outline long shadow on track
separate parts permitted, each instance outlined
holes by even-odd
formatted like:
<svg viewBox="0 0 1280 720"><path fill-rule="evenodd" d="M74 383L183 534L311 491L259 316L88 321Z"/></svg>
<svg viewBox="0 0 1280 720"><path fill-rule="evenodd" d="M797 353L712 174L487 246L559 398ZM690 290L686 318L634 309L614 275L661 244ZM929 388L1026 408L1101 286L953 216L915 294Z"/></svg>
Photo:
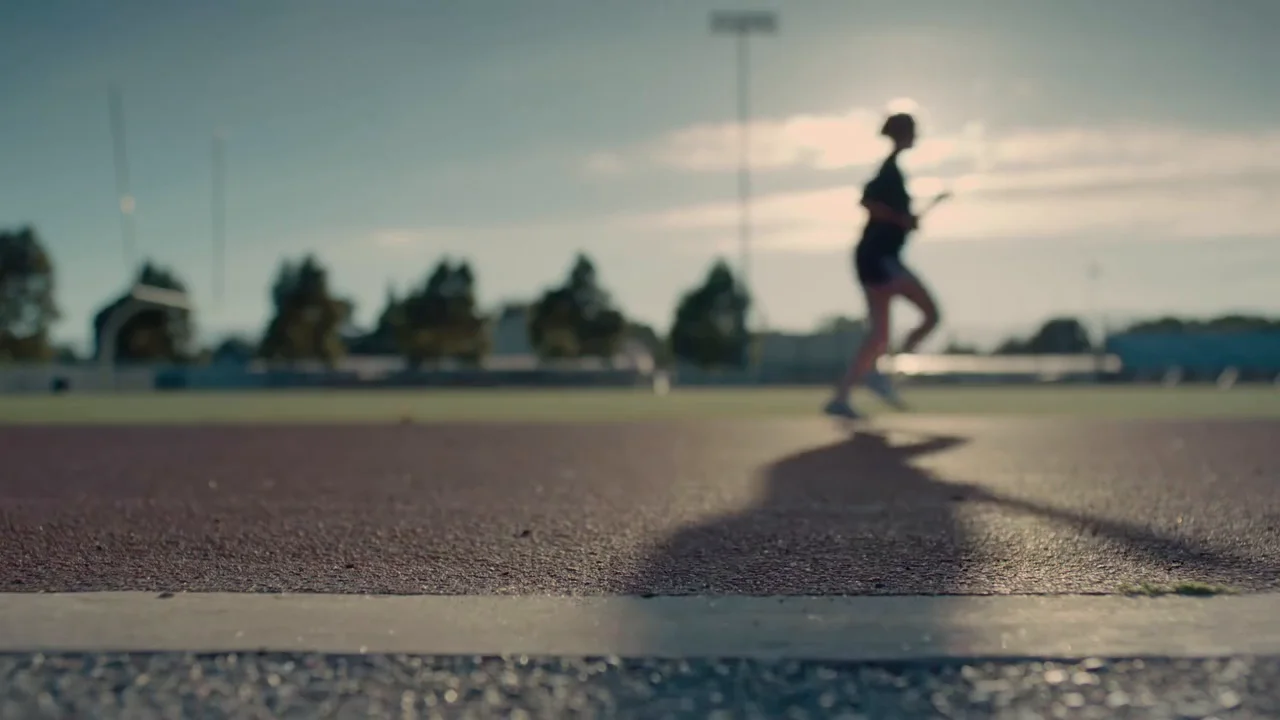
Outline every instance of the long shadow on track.
<svg viewBox="0 0 1280 720"><path fill-rule="evenodd" d="M977 547L957 509L963 504L984 503L1067 527L1076 535L1092 536L1141 566L1212 583L1251 578L1263 584L1276 577L1277 568L1267 560L1227 551L1191 537L1176 537L1127 522L1114 521L998 493L972 483L950 482L921 466L923 458L963 446L968 440L954 435L932 435L910 442L897 441L896 433L860 432L843 441L790 455L763 468L764 496L757 505L727 517L680 531L657 547L627 589L642 595L740 595L963 594L971 591L990 561L984 548ZM630 619L652 627L655 649L666 646L666 637L689 631L657 601ZM949 633L944 618L930 618L934 635L945 642Z"/></svg>
<svg viewBox="0 0 1280 720"><path fill-rule="evenodd" d="M955 435L934 435L906 443L894 442L895 432L858 432L846 440L790 455L763 469L764 496L756 506L728 517L680 531L657 548L631 584L635 591L647 594L743 594L756 595L935 594L966 593L967 579L983 571L983 560L956 516L960 503L986 503L1069 527L1073 533L1100 539L1142 565L1210 583L1245 582L1252 585L1274 581L1280 570L1273 562L1213 546L1203 539L1165 534L1136 524L1112 520L1021 498L1005 496L975 484L951 481L917 465L925 456L945 452L969 441Z"/></svg>
<svg viewBox="0 0 1280 720"><path fill-rule="evenodd" d="M765 495L759 504L735 515L678 532L654 552L648 565L633 579L633 592L668 595L697 594L799 595L893 592L945 593L953 589L970 568L964 555L965 540L949 506L963 499L965 488L942 481L913 463L917 458L958 446L966 440L953 436L935 436L907 444L895 444L884 434L866 432L853 435L849 440L809 450L783 458L764 469Z"/></svg>

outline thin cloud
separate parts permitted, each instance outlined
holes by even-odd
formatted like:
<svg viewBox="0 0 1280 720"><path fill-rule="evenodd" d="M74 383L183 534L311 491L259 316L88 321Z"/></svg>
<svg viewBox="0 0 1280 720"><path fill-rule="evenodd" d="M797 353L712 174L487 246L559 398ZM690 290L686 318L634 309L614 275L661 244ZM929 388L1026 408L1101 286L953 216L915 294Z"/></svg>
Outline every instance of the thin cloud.
<svg viewBox="0 0 1280 720"><path fill-rule="evenodd" d="M1205 132L1187 128L1132 125L1089 128L1067 127L1017 130L994 135L974 121L955 132L926 138L907 158L913 193L921 197L949 188L956 196L927 217L918 238L923 242L995 239L1073 239L1129 237L1135 241L1280 236L1280 204L1272 200L1280 191L1280 128L1254 132ZM667 209L600 216L567 217L555 222L388 229L370 234L365 242L389 252L405 248L474 247L490 243L561 244L589 247L604 241L663 246L665 252L735 246L738 218L737 201L727 196L723 201L695 202ZM837 115L802 115L754 124L756 165L762 171L807 168L821 178L826 170L869 166L881 159L886 149L876 136L881 113L856 110ZM754 236L759 249L780 252L826 252L851 246L865 217L858 203L858 185L843 182L826 187L758 196L753 207ZM677 131L635 149L596 153L586 163L595 175L615 175L650 167L690 173L730 171L737 167L737 135L732 125L702 125Z"/></svg>
<svg viewBox="0 0 1280 720"><path fill-rule="evenodd" d="M946 186L957 187L957 195L925 217L915 242L979 241L987 240L1070 241L1100 237L1129 238L1136 242L1191 240L1205 241L1226 237L1280 237L1280 205L1273 201L1280 192L1280 173L1190 182L1182 175L1164 171L1143 172L1124 166L1118 167L981 175L969 185L927 176L913 182L919 195ZM460 251L488 246L519 247L597 247L603 242L662 248L662 252L702 254L712 249L729 250L737 247L738 204L733 199L684 205L659 211L572 218L545 224L501 224L376 231L360 243L387 252ZM866 216L857 203L860 187L854 184L841 184L819 189L765 195L755 199L752 216L755 247L763 252L824 253L851 248Z"/></svg>
<svg viewBox="0 0 1280 720"><path fill-rule="evenodd" d="M584 162L584 168L588 174L596 176L609 176L623 174L627 168L627 163L619 154L608 152L597 152L588 156Z"/></svg>
<svg viewBox="0 0 1280 720"><path fill-rule="evenodd" d="M1280 127L1254 132L1209 132L1190 128L1132 124L1096 127L1033 128L990 134L981 123L971 122L954 132L929 135L903 160L919 197L951 188L958 196L929 217L920 236L926 240L1074 238L1103 235L1153 239L1211 239L1221 236L1280 236L1280 205L1270 201L1280 189ZM873 166L887 150L877 134L881 113L855 109L844 114L795 116L752 123L753 167L759 172L807 169L820 175L825 171ZM856 185L844 185L759 197L754 204L755 235L761 247L802 252L848 247L863 219ZM614 167L661 169L686 173L727 172L738 167L738 135L733 124L708 124L681 129L638 147L611 154ZM624 219L627 227L673 236L694 236L718 246L732 244L737 220L737 204L729 201L702 203Z"/></svg>
<svg viewBox="0 0 1280 720"><path fill-rule="evenodd" d="M854 109L842 114L800 114L777 120L760 120L749 124L752 167L760 172L797 168L836 170L873 164L883 158L886 149L885 140L877 135L884 116L880 111ZM654 168L698 173L734 171L738 167L741 141L737 123L706 123L683 128L632 148L593 153L582 161L583 170L590 175L618 174L623 170ZM969 123L956 132L925 136L912 154L913 167L933 167L955 160L974 160L984 137L981 123Z"/></svg>
<svg viewBox="0 0 1280 720"><path fill-rule="evenodd" d="M1179 188L1136 186L1117 191L1062 194L1050 187L1008 198L981 192L959 196L939 208L923 221L919 239L926 242L945 241L1079 239L1098 236L1129 237L1136 241L1165 240L1210 240L1223 237L1280 236L1280 210L1270 201L1280 189L1280 178L1262 184L1246 182L1207 187L1185 186ZM761 197L754 206L756 247L779 252L828 252L851 247L865 215L857 205L858 186L850 185ZM715 246L733 247L737 205L728 201L691 206L653 215L648 220L655 233L681 233L697 235Z"/></svg>
<svg viewBox="0 0 1280 720"><path fill-rule="evenodd" d="M599 217L572 217L561 220L537 222L481 223L465 225L381 228L353 235L340 244L346 249L357 252L379 251L387 253L409 252L464 253L473 250L494 247L541 247L551 243L579 243L587 239L598 241L603 230L626 230L628 222L619 218ZM636 221L634 227L649 227L648 223Z"/></svg>
<svg viewBox="0 0 1280 720"><path fill-rule="evenodd" d="M430 238L432 233L423 230L408 228L386 228L373 231L367 238L367 242L378 248L390 250L407 249L415 248L426 244Z"/></svg>
<svg viewBox="0 0 1280 720"><path fill-rule="evenodd" d="M1229 174L1258 171L1280 172L1280 128L1261 132L1207 132L1194 129L1135 124L1090 128L1071 127L1022 129L991 136L981 122L972 121L955 130L926 127L920 143L903 162L914 172L927 171L958 163L969 172L1062 168L1138 166L1134 173L1196 173ZM761 173L791 169L827 171L870 166L882 159L888 146L878 135L882 112L862 109L835 114L799 114L781 119L762 119L749 124L752 168ZM723 173L737 169L740 155L738 126L732 122L688 126L628 149L594 153L583 161L584 170L593 175L617 174L625 170L661 169L690 173Z"/></svg>
<svg viewBox="0 0 1280 720"><path fill-rule="evenodd" d="M1235 174L1260 170L1280 172L1280 128L1257 132L1206 132L1191 129L1136 125L1097 128L1062 128L1020 131L993 140L986 150L986 156L993 167L1135 165L1192 173Z"/></svg>

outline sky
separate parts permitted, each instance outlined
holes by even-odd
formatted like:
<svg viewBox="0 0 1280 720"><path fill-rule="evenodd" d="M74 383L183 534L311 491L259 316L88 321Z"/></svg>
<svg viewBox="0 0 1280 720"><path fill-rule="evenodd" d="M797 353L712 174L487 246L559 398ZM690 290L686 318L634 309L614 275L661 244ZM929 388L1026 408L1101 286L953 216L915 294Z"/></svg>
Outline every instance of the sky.
<svg viewBox="0 0 1280 720"><path fill-rule="evenodd" d="M831 314L863 315L849 254L863 220L857 193L888 149L874 133L888 108L912 107L923 137L902 163L918 197L949 188L955 195L925 219L904 256L940 298L944 338L987 344L1058 314L1081 314L1099 324L1162 313L1280 312L1280 94L1274 91L1280 4L1270 0L965 0L735 2L694 0L488 0L224 0L214 3L119 0L6 0L0 35L0 226L35 225L57 262L60 340L83 344L95 309L126 287L136 268L124 259L108 111L109 86L121 87L139 254L171 268L188 282L206 340L234 330L257 334L268 318L270 282L280 262L314 252L328 266L335 291L355 300L362 323L376 318L388 288L408 289L444 256L472 261L485 305L524 300L563 278L576 251L588 252L618 303L632 316L665 329L679 295L700 280L716 256L737 262L737 136L734 40L708 32L713 9L777 9L779 32L750 40L754 216L750 279L764 325L802 331ZM211 144L215 131L225 137L228 279L221 302L212 291ZM913 312L904 306L894 321L909 325Z"/></svg>

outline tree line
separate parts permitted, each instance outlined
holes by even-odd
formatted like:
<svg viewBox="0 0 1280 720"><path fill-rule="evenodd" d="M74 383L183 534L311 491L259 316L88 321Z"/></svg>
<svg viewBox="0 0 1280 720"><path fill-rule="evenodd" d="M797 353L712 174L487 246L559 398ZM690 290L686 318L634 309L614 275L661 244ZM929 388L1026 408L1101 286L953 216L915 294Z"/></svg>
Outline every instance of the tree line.
<svg viewBox="0 0 1280 720"><path fill-rule="evenodd" d="M355 303L335 292L328 269L312 254L281 264L270 287L271 317L258 338L230 337L211 348L197 348L193 313L152 310L136 314L122 326L115 345L116 362L183 363L257 358L278 364L315 361L331 366L347 355L402 355L410 367L418 368L446 361L476 367L491 350L496 317L483 313L477 301L477 276L468 262L444 258L404 294L389 292L372 330L351 332ZM724 260L714 262L701 283L681 296L668 335L626 317L604 286L594 263L583 253L574 259L566 276L525 307L527 341L541 359L613 358L629 343L639 344L663 364L675 359L705 367L737 367L745 364L750 338L745 319L751 301ZM0 361L25 362L53 361L60 353L51 342L51 328L59 319L53 261L34 228L0 231ZM185 292L187 286L173 270L145 261L134 283ZM92 318L95 346L108 316L129 299L127 291L106 303Z"/></svg>
<svg viewBox="0 0 1280 720"><path fill-rule="evenodd" d="M1103 349L1091 337L1083 322L1076 317L1056 317L1046 321L1033 333L1025 337L1013 336L1005 339L990 352L995 355L1057 354L1086 354ZM1121 334L1137 335L1174 334L1228 334L1254 332L1280 332L1280 319L1244 314L1229 314L1205 320L1176 318L1171 316L1137 321L1119 330ZM977 347L951 342L943 352L949 354L982 354Z"/></svg>
<svg viewBox="0 0 1280 720"><path fill-rule="evenodd" d="M477 366L491 350L497 317L483 312L477 302L477 276L468 262L442 259L403 295L390 291L373 327L368 332L351 332L355 304L332 288L329 272L313 255L281 264L270 289L271 318L257 338L231 337L210 348L196 348L195 318L190 313L153 311L137 314L123 326L116 341L116 362L185 363L258 358L277 363L316 361L332 365L346 355L402 355L413 368L447 361ZM724 260L714 262L700 284L681 295L667 335L626 317L604 286L591 259L579 253L561 282L548 288L527 306L527 340L534 353L547 360L616 356L628 342L644 347L662 365L676 360L706 368L744 366L753 341L745 320L752 301ZM50 331L61 316L56 301L55 265L34 228L0 230L0 362L42 362L72 358L69 350L53 346ZM996 354L1088 353L1096 348L1082 322L1075 317L1050 318L1032 336L1009 338L992 351ZM1139 321L1122 330L1128 333L1211 333L1280 330L1280 319L1230 314L1207 321L1168 317ZM146 261L136 275L135 283L186 292L185 283L171 270ZM108 316L129 297L124 293L106 303L92 318L95 343ZM819 332L837 332L856 327L858 322L839 316L822 322ZM979 349L952 343L944 352L975 355Z"/></svg>

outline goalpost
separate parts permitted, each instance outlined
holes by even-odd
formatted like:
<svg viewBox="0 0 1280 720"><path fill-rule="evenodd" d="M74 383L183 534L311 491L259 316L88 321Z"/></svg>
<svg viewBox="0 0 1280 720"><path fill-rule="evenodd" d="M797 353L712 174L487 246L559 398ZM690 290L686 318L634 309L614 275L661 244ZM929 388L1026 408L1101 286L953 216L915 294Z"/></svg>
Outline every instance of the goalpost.
<svg viewBox="0 0 1280 720"><path fill-rule="evenodd" d="M109 314L105 320L98 338L99 358L103 390L115 390L117 385L115 358L119 334L127 322L144 311L161 310L172 313L187 312L192 308L188 295L184 292L139 284L131 289L125 301Z"/></svg>

